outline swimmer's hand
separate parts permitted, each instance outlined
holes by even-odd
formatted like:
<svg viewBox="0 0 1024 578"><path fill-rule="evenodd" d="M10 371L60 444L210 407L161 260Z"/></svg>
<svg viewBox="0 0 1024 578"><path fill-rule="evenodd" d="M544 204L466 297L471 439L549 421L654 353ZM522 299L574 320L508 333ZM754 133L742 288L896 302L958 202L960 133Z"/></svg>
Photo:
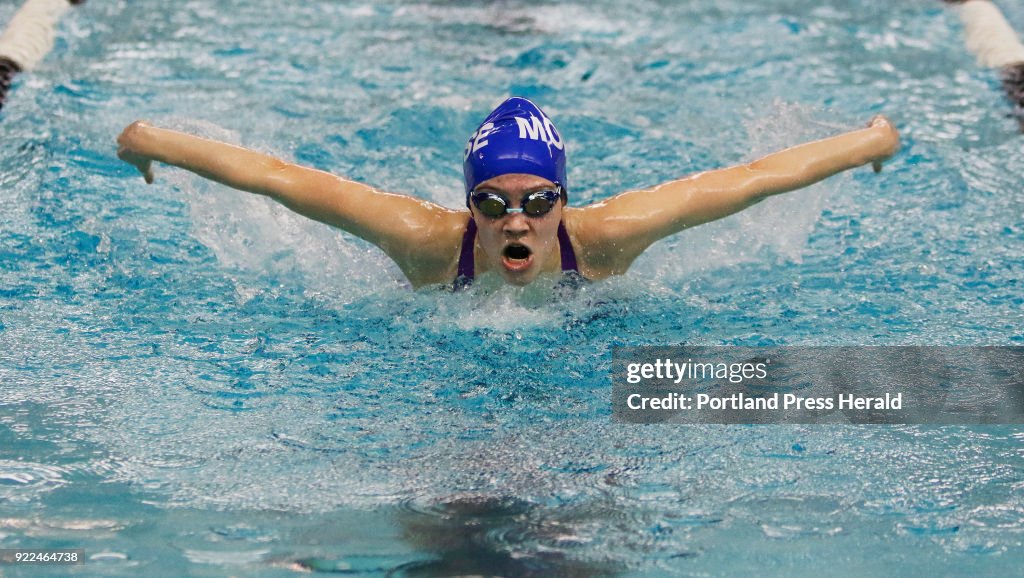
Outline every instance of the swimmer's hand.
<svg viewBox="0 0 1024 578"><path fill-rule="evenodd" d="M117 140L119 147L117 155L120 159L136 167L143 176L147 184L152 184L154 180L151 158L136 151L136 142L139 138L139 134L150 126L141 121L137 121L126 127Z"/></svg>
<svg viewBox="0 0 1024 578"><path fill-rule="evenodd" d="M878 157L872 160L872 166L875 173L881 172L882 168L882 163L892 157L899 148L899 134L888 118L883 115L876 115L869 123L868 128L877 134L880 139Z"/></svg>

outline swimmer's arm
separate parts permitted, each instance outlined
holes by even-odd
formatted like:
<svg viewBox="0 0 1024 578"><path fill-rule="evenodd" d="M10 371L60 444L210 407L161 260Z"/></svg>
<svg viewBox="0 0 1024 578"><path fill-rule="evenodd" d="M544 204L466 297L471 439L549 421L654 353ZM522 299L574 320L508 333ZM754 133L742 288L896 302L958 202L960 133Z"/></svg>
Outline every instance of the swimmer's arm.
<svg viewBox="0 0 1024 578"><path fill-rule="evenodd" d="M268 155L233 145L135 122L118 137L119 157L137 168L149 183L153 182L152 162L157 161L184 169L232 188L273 198L295 212L354 234L382 248L399 266L415 286L444 281L451 256L457 251L461 233L467 219L465 212L453 211L432 203L406 195L382 192L368 185L339 177L326 172L286 162Z"/></svg>
<svg viewBox="0 0 1024 578"><path fill-rule="evenodd" d="M206 178L239 190L271 197L287 205L302 208L309 216L329 218L331 206L316 193L328 184L357 189L370 189L366 185L338 178L328 173L291 164L271 156L234 145L149 125L143 122L135 122L126 128L118 138L118 157L139 169L148 184L154 182L153 160L184 169Z"/></svg>
<svg viewBox="0 0 1024 578"><path fill-rule="evenodd" d="M685 229L722 218L740 211L770 196L805 187L843 171L870 163L880 170L881 162L891 157L899 147L898 132L885 117L876 116L868 127L786 149L746 164L697 174L648 189L627 192L581 210L580 242L594 247L593 261L621 273L641 253L655 241Z"/></svg>

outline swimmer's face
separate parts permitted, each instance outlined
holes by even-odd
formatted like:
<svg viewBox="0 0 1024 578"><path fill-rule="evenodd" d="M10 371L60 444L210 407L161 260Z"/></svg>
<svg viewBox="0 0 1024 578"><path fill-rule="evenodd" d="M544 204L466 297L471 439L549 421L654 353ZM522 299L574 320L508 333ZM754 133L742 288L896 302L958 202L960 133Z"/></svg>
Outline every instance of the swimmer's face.
<svg viewBox="0 0 1024 578"><path fill-rule="evenodd" d="M496 218L484 216L474 204L470 203L474 219L478 227L478 247L483 250L486 270L494 270L508 283L520 286L529 284L537 278L542 272L560 271L560 255L557 237L558 226L562 216L563 203L560 199L549 212L540 216L529 216L522 212L508 213ZM522 174L506 174L485 181L476 187L475 192L491 192L508 199L510 207L517 208L521 206L523 198L537 191L554 188L554 183L537 176Z"/></svg>

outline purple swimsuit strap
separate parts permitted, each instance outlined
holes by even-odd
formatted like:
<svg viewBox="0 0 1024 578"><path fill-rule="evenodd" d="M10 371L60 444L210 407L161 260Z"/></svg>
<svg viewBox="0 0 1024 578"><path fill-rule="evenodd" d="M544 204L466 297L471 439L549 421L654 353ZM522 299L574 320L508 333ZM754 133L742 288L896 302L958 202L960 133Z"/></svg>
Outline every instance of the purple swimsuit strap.
<svg viewBox="0 0 1024 578"><path fill-rule="evenodd" d="M560 247L561 263L561 268L563 273L572 272L578 272L577 262L575 253L566 229L564 223L560 221L557 233Z"/></svg>
<svg viewBox="0 0 1024 578"><path fill-rule="evenodd" d="M457 271L456 284L456 288L460 288L471 283L475 275L475 271L474 248L477 229L475 222L471 217L468 223L463 237Z"/></svg>

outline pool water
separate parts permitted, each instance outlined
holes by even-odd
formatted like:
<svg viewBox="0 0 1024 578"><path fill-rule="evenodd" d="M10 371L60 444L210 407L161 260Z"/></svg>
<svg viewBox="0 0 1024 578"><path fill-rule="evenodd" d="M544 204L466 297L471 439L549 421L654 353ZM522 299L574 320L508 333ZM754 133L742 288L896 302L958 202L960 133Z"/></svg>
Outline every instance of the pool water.
<svg viewBox="0 0 1024 578"><path fill-rule="evenodd" d="M1024 433L1016 426L642 426L614 423L610 404L612 347L646 345L1021 345L1024 340L1023 143L993 71L978 68L963 48L957 15L938 1L613 2L307 2L88 2L65 16L55 49L36 71L18 77L0 119L0 548L83 548L87 565L0 568L0 575L289 575L304 572L407 576L914 575L1014 575L1024 563ZM512 93L537 100L569 141L571 203L582 204L863 125L876 113L888 114L903 133L903 149L878 176L865 167L656 244L625 275L553 300L550 282L523 289L479 286L464 294L411 290L383 253L359 240L178 170L158 166L152 187L116 158L115 135L135 118L226 140L451 207L462 205L460 160L464 141L491 107ZM1024 1L998 2L1017 30L1024 30ZM0 23L9 20L19 2L0 4Z"/></svg>

